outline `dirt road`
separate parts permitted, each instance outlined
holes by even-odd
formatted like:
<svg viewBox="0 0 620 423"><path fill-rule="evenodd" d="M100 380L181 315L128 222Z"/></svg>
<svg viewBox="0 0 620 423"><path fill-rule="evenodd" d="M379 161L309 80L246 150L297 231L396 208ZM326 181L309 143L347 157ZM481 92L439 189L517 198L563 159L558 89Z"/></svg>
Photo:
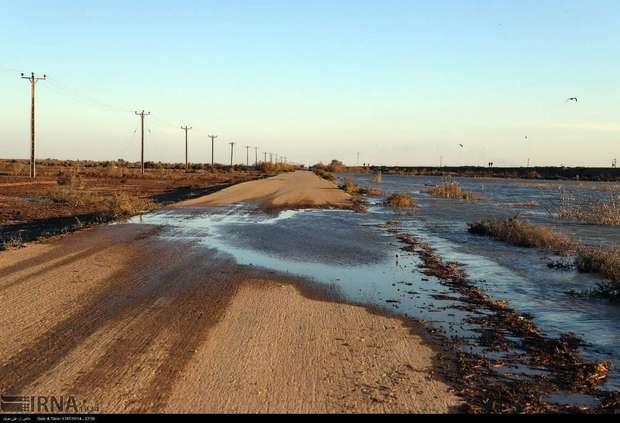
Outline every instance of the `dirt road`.
<svg viewBox="0 0 620 423"><path fill-rule="evenodd" d="M260 208L268 210L276 209L312 207L324 207L347 208L351 206L351 196L336 187L330 182L317 177L314 173L306 171L297 171L290 173L286 173L270 178L242 183L220 191L211 195L177 203L176 207L204 207L219 206L242 202L253 203Z"/></svg>
<svg viewBox="0 0 620 423"><path fill-rule="evenodd" d="M416 327L394 318L381 316L357 306L340 303L300 281L255 268L237 265L231 258L205 246L158 238L162 227L134 224L118 224L94 228L59 239L0 253L0 392L30 395L75 395L78 401L96 407L102 412L261 412L447 412L460 404L446 385L432 375L436 355Z"/></svg>

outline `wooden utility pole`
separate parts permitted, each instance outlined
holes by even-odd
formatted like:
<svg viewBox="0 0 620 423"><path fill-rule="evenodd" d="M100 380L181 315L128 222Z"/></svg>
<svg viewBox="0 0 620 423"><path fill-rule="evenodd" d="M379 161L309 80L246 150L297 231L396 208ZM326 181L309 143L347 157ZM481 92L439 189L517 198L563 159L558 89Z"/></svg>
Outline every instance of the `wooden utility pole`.
<svg viewBox="0 0 620 423"><path fill-rule="evenodd" d="M250 146L245 146L246 150L246 166L250 167L249 166L249 152Z"/></svg>
<svg viewBox="0 0 620 423"><path fill-rule="evenodd" d="M255 166L258 166L258 147L254 147L255 151Z"/></svg>
<svg viewBox="0 0 620 423"><path fill-rule="evenodd" d="M21 78L29 80L31 84L31 143L30 166L30 178L36 178L35 150L35 89L37 81L44 80L48 78L44 73L43 77L36 77L34 71L31 76L27 76L23 73L21 73Z"/></svg>
<svg viewBox="0 0 620 423"><path fill-rule="evenodd" d="M145 116L149 116L151 114L150 112L146 112L143 110L140 112L135 111L134 114L140 116L141 122L141 173L144 174L144 120Z"/></svg>
<svg viewBox="0 0 620 423"><path fill-rule="evenodd" d="M212 149L212 155L211 166L213 170L214 164L214 140L219 136L213 135L209 135L207 136L211 139Z"/></svg>
<svg viewBox="0 0 620 423"><path fill-rule="evenodd" d="M267 161L267 154L269 153L265 152L263 153L264 155L264 161L262 162L266 163Z"/></svg>
<svg viewBox="0 0 620 423"><path fill-rule="evenodd" d="M269 162L272 163L273 161L273 153L269 153L270 158Z"/></svg>
<svg viewBox="0 0 620 423"><path fill-rule="evenodd" d="M185 131L185 167L187 171L189 169L188 154L188 131L193 129L191 128L193 127L189 127L186 125L185 127L181 126L181 129Z"/></svg>
<svg viewBox="0 0 620 423"><path fill-rule="evenodd" d="M230 164L231 170L232 172L233 160L233 155L234 147L235 143L234 142L230 142L231 150L231 155Z"/></svg>

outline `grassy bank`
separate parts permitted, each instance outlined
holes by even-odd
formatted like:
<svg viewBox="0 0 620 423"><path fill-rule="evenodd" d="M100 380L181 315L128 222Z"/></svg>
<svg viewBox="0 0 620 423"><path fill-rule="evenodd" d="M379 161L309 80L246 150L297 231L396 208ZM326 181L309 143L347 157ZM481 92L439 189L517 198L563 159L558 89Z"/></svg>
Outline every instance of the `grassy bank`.
<svg viewBox="0 0 620 423"><path fill-rule="evenodd" d="M581 292L587 295L604 297L620 301L620 249L614 248L593 247L576 242L564 235L560 234L545 226L534 224L514 217L507 219L484 219L469 224L469 232L478 235L491 237L516 246L541 249L558 255L569 256L573 257L575 268L580 272L597 274L607 280L599 284L597 289Z"/></svg>

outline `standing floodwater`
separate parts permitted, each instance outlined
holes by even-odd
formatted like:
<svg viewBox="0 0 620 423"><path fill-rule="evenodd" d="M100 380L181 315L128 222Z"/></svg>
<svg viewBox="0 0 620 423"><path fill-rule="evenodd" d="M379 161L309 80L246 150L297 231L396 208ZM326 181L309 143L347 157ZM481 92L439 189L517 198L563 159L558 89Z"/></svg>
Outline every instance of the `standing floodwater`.
<svg viewBox="0 0 620 423"><path fill-rule="evenodd" d="M472 312L453 307L455 295L438 280L419 271L420 259L401 250L402 245L390 232L376 226L397 219L401 230L431 244L443 258L463 263L471 281L495 298L507 300L513 309L532 315L535 323L547 336L556 337L571 331L589 344L581 349L586 358L612 361L615 365L604 388L616 389L620 386L617 370L620 366L620 307L606 301L571 296L566 292L591 288L601 281L594 276L550 269L547 264L552 257L540 251L510 246L468 233L466 224L476 218L520 214L533 220L553 224L592 242L598 234L609 244L616 243L620 232L594 226L568 224L555 220L540 208L518 204L552 202L557 188L545 190L522 181L480 180L458 180L465 189L478 193L484 198L476 202L436 199L424 192L427 185L441 182L439 178L385 176L381 188L387 192L409 192L420 204L414 216L402 216L383 206L381 198L374 198L367 214L341 210L309 210L287 211L274 215L258 213L241 205L197 210L189 208L156 213L142 217L142 223L165 225L162 237L173 239L190 239L233 256L239 264L256 266L301 277L329 287L352 302L371 305L425 321L450 335L473 338L476 328L469 323ZM370 185L368 175L351 176L363 185Z"/></svg>

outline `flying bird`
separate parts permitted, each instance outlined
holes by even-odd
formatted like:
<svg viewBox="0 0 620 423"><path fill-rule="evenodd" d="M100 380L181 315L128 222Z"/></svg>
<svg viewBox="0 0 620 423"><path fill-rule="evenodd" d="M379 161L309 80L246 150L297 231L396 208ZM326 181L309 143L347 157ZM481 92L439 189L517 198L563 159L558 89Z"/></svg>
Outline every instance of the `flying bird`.
<svg viewBox="0 0 620 423"><path fill-rule="evenodd" d="M577 103L578 102L578 98L574 97L570 97L572 98L568 98L566 101L568 102L573 101Z"/></svg>
<svg viewBox="0 0 620 423"><path fill-rule="evenodd" d="M461 148L464 148L463 144L459 144Z"/></svg>

